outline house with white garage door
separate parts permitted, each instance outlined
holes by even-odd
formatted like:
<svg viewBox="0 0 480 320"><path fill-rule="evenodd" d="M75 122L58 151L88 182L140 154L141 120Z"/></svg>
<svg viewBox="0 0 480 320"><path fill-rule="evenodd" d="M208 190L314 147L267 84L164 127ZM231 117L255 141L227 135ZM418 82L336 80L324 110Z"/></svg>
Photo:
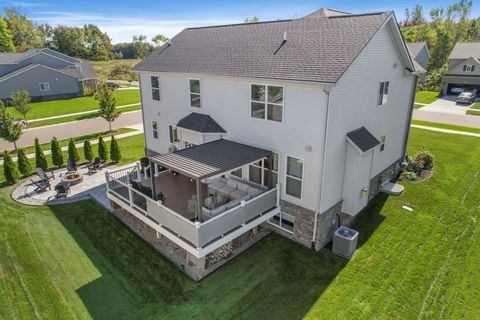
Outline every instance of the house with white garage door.
<svg viewBox="0 0 480 320"><path fill-rule="evenodd" d="M20 90L27 90L34 101L43 100L47 100L62 99L83 96L87 88L94 88L96 85L96 74L91 65L88 61L83 60L71 57L48 48L38 48L19 53L0 53L0 99L5 100L9 99L13 91Z"/></svg>
<svg viewBox="0 0 480 320"><path fill-rule="evenodd" d="M457 95L463 91L467 91L471 92L475 89L480 90L480 42L457 42L448 59L448 71L443 75L441 89L443 95Z"/></svg>
<svg viewBox="0 0 480 320"><path fill-rule="evenodd" d="M393 13L350 14L329 9L322 9L307 16L297 19L185 29L133 68L139 75L142 98L146 148L146 156L135 166L107 174L107 193L117 217L190 276L197 281L260 239L267 233L273 231L318 251L331 240L333 232L339 225L348 225L380 190L383 184L395 178L405 154L417 77L415 69Z"/></svg>

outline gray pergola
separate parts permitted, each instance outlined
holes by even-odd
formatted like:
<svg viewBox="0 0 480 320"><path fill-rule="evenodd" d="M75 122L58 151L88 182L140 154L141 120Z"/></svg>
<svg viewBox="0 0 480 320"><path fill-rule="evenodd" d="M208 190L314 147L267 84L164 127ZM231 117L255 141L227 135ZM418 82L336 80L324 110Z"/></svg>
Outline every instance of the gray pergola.
<svg viewBox="0 0 480 320"><path fill-rule="evenodd" d="M202 195L201 180L224 173L229 172L248 164L267 158L270 162L270 169L272 164L271 151L224 139L221 139L200 145L166 154L153 156L149 160L160 166L196 180L196 186L198 206L196 214L197 218L200 216L202 205ZM156 193L154 179L151 179L152 183L152 192L154 198ZM270 173L267 183L270 188L272 185L272 178Z"/></svg>

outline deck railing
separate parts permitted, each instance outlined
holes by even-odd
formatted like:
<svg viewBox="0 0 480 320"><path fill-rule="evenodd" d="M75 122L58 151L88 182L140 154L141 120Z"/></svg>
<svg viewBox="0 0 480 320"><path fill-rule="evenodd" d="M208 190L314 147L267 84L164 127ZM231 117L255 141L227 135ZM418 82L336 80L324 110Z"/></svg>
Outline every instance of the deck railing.
<svg viewBox="0 0 480 320"><path fill-rule="evenodd" d="M107 187L107 192L142 215L154 221L177 237L181 238L189 243L195 248L200 249L231 232L253 221L264 213L276 207L279 207L279 185L247 201L241 201L239 205L202 223L198 222L192 222L176 212L165 206L159 201L155 201L150 197L138 191L131 186L129 179L133 177L139 172L135 166L117 171L106 173Z"/></svg>

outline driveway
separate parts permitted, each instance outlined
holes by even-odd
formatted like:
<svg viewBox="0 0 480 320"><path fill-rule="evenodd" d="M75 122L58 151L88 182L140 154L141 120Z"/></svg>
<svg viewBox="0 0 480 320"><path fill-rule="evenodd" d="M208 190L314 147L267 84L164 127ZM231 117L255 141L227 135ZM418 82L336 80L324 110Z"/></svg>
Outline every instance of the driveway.
<svg viewBox="0 0 480 320"><path fill-rule="evenodd" d="M421 108L420 110L427 112L431 112L444 113L456 115L465 115L467 109L471 106L467 104L458 104L455 102L456 96L444 96L428 105Z"/></svg>
<svg viewBox="0 0 480 320"><path fill-rule="evenodd" d="M23 134L16 144L20 148L34 145L34 139L38 136L40 143L50 142L54 135L59 141L73 137L81 136L93 133L109 131L108 122L101 118L92 118L94 119L89 119L65 123L49 126L35 128L24 130ZM142 123L141 109L137 111L129 112L123 114L112 123L112 129L117 129L127 127L135 127ZM0 138L0 150L9 150L13 149L13 145Z"/></svg>

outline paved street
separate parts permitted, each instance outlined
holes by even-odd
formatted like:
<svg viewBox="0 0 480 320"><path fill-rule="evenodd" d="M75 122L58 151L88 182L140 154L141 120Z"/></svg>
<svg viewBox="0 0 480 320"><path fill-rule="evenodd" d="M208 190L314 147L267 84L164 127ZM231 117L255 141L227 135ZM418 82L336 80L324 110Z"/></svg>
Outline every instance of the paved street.
<svg viewBox="0 0 480 320"><path fill-rule="evenodd" d="M67 139L71 137L75 137L98 132L103 132L108 130L108 122L101 118L94 118L50 126L34 128L25 130L22 136L17 143L17 147L25 147L33 145L35 137L38 137L41 143L49 142L54 136L59 140ZM142 123L141 110L121 114L121 116L112 123L112 128L115 129L134 126ZM13 144L8 143L0 138L0 150L13 149Z"/></svg>
<svg viewBox="0 0 480 320"><path fill-rule="evenodd" d="M415 109L413 113L413 120L420 120L432 122L442 123L463 126L471 127L480 128L480 116L463 115L450 113L441 112L425 111L423 109Z"/></svg>

